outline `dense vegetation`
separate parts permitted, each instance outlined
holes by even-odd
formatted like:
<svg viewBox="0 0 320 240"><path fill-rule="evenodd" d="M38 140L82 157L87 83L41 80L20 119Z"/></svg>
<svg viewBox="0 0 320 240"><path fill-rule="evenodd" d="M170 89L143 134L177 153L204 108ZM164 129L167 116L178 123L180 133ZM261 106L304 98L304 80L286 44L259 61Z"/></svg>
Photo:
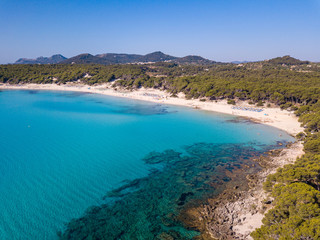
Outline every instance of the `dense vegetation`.
<svg viewBox="0 0 320 240"><path fill-rule="evenodd" d="M68 82L81 82L89 85L109 82L119 78L123 80L129 80L142 78L144 76L143 69L137 66L132 65L115 65L111 66L93 65L64 65L60 64L54 65L37 65L4 65L0 66L0 82L13 84L32 83L44 84L45 83L53 83L64 84Z"/></svg>
<svg viewBox="0 0 320 240"><path fill-rule="evenodd" d="M115 87L121 87L129 89L144 87L151 87L169 91L174 95L180 92L184 92L187 98L200 98L204 101L225 98L231 100L249 100L260 105L269 103L278 105L284 108L295 111L305 129L305 133L298 134L298 138L304 140L304 146L306 154L294 163L281 168L274 174L269 176L264 186L274 198L274 208L268 212L263 220L263 226L251 234L256 239L320 239L320 100L320 64L300 61L287 56L262 62L239 64L216 64L204 66L179 65L175 63L161 63L138 65L114 65L110 66L94 65L69 65L65 64L51 65L0 65L0 83L18 84L27 83L51 83L64 84L72 82L82 83L91 85L109 82Z"/></svg>

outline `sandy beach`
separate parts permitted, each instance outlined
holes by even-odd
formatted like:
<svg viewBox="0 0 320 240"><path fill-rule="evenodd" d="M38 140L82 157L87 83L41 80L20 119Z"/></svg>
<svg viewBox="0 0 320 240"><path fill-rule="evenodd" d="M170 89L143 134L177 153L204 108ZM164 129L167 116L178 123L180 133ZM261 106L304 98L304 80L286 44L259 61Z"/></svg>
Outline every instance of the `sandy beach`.
<svg viewBox="0 0 320 240"><path fill-rule="evenodd" d="M291 112L277 108L263 108L263 111L259 112L232 109L232 105L227 104L227 100L211 101L206 101L204 102L197 99L186 100L183 93L179 93L177 97L170 97L169 93L155 89L148 89L142 88L138 90L130 91L119 89L118 90L111 87L111 84L106 84L94 86L90 86L81 84L68 84L64 85L50 84L26 84L18 85L0 84L0 89L20 89L47 90L70 91L84 92L100 94L111 96L148 101L164 104L169 104L190 107L205 110L245 117L249 118L254 121L272 126L281 129L294 136L298 133L303 131L303 128L301 127L297 117ZM237 102L237 106L252 107L246 102Z"/></svg>

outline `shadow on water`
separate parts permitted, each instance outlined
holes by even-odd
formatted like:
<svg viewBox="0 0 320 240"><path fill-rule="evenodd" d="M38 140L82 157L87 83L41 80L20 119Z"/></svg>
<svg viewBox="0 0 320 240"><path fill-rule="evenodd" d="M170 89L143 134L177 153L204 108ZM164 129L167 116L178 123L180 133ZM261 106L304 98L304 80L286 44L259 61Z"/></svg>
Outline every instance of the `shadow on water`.
<svg viewBox="0 0 320 240"><path fill-rule="evenodd" d="M81 92L63 91L64 92L59 92L59 94L58 95L62 97L72 98L82 96L89 95L93 93L85 92Z"/></svg>
<svg viewBox="0 0 320 240"><path fill-rule="evenodd" d="M253 121L249 118L243 117L236 117L238 118L234 118L232 119L226 120L226 122L233 123L238 123L253 124L260 124L257 122Z"/></svg>
<svg viewBox="0 0 320 240"><path fill-rule="evenodd" d="M33 106L37 108L53 111L66 112L82 113L91 114L117 114L146 116L149 115L161 115L173 113L176 113L177 111L168 110L168 107L161 105L157 104L149 105L145 106L140 104L135 105L115 104L111 104L107 102L101 102L94 101L95 105L80 105L74 102L62 102L58 101L49 103L46 101L38 101L34 103L33 102Z"/></svg>
<svg viewBox="0 0 320 240"><path fill-rule="evenodd" d="M253 165L252 157L259 155L276 146L266 146L258 151L252 146L237 144L220 144L198 143L184 147L185 152L178 152L174 150L167 150L163 152L152 152L143 158L145 163L154 166L146 177L127 182L122 186L107 193L104 198L105 204L89 208L83 216L68 223L64 232L58 234L61 239L191 239L199 234L196 230L185 228L179 218L179 214L182 210L216 195L223 191L227 183L233 180L230 173L235 170L244 169L244 174L255 173L261 168ZM244 164L252 166L249 168L243 168ZM237 184L247 185L244 179L243 182Z"/></svg>
<svg viewBox="0 0 320 240"><path fill-rule="evenodd" d="M33 106L41 109L64 112L84 113L101 114L115 114L138 115L161 115L173 113L177 112L176 110L172 110L167 106L164 105L151 103L152 104L133 104L135 103L128 104L124 102L117 102L108 100L108 98L102 98L98 101L97 98L86 97L86 102L94 103L94 105L89 104L87 105L79 105L79 102L74 102L66 101L62 98L75 98L92 95L92 93L84 92L55 91L51 92L56 96L61 97L61 100L52 101L44 100L36 101ZM31 95L34 95L43 92L43 90L21 90Z"/></svg>
<svg viewBox="0 0 320 240"><path fill-rule="evenodd" d="M156 105L146 106L142 105L126 106L125 106L119 111L114 111L117 113L121 113L137 115L161 115L165 114L174 113L178 111L170 111L167 109L169 108L162 105L158 104Z"/></svg>
<svg viewBox="0 0 320 240"><path fill-rule="evenodd" d="M37 90L26 90L27 93L33 95L37 94L40 92Z"/></svg>

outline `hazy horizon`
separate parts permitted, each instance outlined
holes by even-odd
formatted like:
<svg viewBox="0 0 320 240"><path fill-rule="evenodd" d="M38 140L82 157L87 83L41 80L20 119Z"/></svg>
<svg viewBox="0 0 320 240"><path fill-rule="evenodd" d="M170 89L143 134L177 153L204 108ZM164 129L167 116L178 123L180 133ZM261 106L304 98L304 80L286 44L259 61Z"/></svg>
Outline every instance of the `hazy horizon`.
<svg viewBox="0 0 320 240"><path fill-rule="evenodd" d="M190 55L198 55L211 60L224 62L239 61L257 61L287 55L303 60L320 62L320 50L317 45L320 40L320 0L304 1L300 0L284 1L268 0L255 1L245 0L211 1L207 0L193 1L158 1L131 1L127 0L117 1L60 1L42 1L0 0L0 20L3 24L0 42L0 64L13 63L20 58L36 58L40 56L49 57L55 54L61 54L68 58L84 53L89 53L93 55L104 53L114 53L145 54L157 51L161 51L167 54L179 57Z"/></svg>

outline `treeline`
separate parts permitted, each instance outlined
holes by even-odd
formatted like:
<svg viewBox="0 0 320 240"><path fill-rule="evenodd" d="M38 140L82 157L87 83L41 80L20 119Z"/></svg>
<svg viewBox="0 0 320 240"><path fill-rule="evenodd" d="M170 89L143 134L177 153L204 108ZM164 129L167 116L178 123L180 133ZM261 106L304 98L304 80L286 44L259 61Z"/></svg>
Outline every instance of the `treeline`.
<svg viewBox="0 0 320 240"><path fill-rule="evenodd" d="M141 65L113 65L109 66L97 65L56 64L48 65L0 65L0 83L20 84L25 83L51 83L64 84L70 82L78 82L91 85L109 82L114 82L114 87L123 87L129 89L144 87L157 88L171 92L174 95L180 92L184 92L187 98L201 98L213 100L217 98L238 99L245 100L249 99L255 102L262 101L269 101L287 108L293 105L301 104L304 105L311 104L316 102L320 93L320 68L313 67L313 71L292 70L292 68L284 67L277 65L271 67L268 61L260 67L261 63L249 63L242 66L231 64L218 64L206 66L184 66L173 63L161 63Z"/></svg>
<svg viewBox="0 0 320 240"><path fill-rule="evenodd" d="M282 59L276 59L274 63L269 61L236 65L232 64L227 64L199 66L183 66L173 63L162 63L139 65L114 65L110 66L94 65L0 65L0 83L20 84L27 83L51 83L64 84L70 82L77 82L90 85L111 82L114 87L121 87L129 89L144 87L156 88L169 91L173 96L180 92L184 92L187 98L199 98L204 101L222 98L233 100L239 99L246 100L262 105L266 102L277 104L283 108L294 110L305 129L305 133L300 133L297 137L303 140L306 154L294 163L279 169L275 174L268 176L264 187L274 198L274 208L267 212L263 221L263 226L252 233L253 239L320 239L320 100L320 68L317 64L306 62L300 64L290 59L286 62Z"/></svg>
<svg viewBox="0 0 320 240"><path fill-rule="evenodd" d="M143 76L143 69L134 65L114 65L110 66L96 65L83 65L61 64L48 64L46 65L32 64L30 65L0 65L0 83L19 84L29 83L46 84L55 83L60 84L64 84L68 82L79 82L91 85L109 82L119 78L127 80L128 79L134 79Z"/></svg>

